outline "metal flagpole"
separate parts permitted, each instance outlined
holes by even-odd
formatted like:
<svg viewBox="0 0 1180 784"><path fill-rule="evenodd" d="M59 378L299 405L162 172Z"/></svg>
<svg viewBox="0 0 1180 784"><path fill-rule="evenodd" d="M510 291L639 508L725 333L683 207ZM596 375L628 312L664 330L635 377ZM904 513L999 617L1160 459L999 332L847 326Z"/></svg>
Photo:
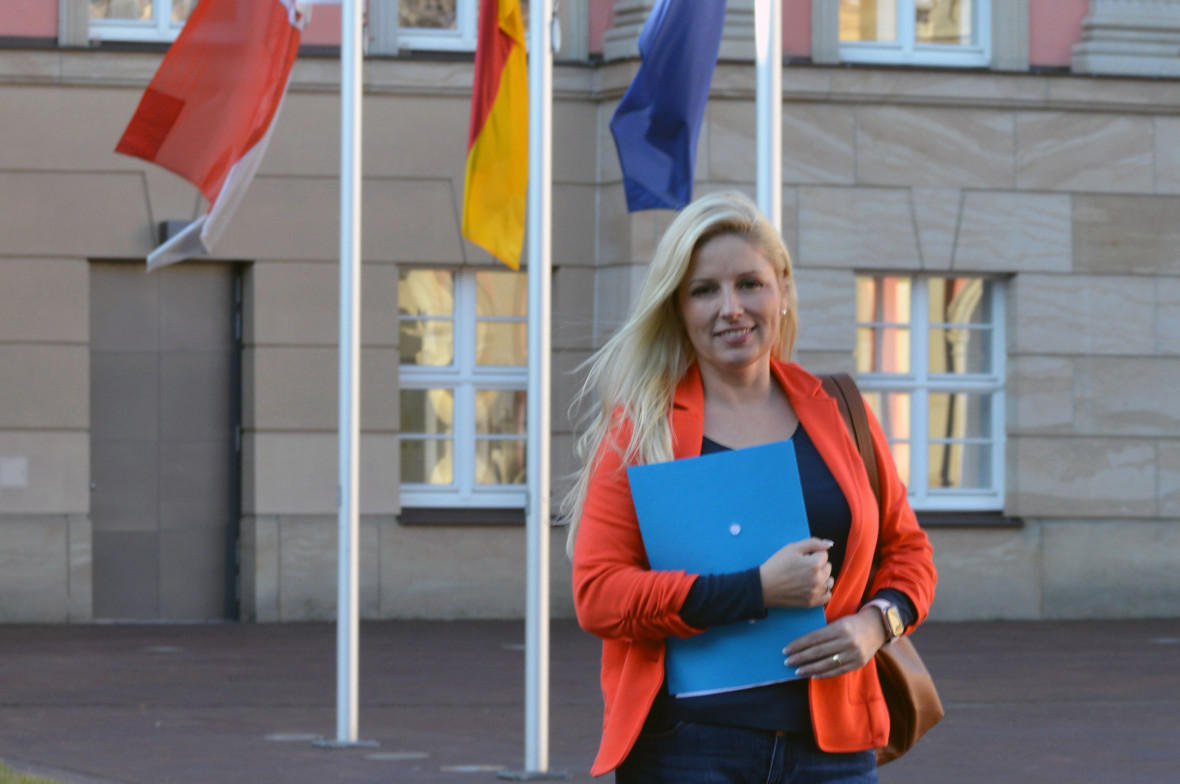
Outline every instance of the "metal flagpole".
<svg viewBox="0 0 1180 784"><path fill-rule="evenodd" d="M757 130L756 153L756 188L758 204L778 232L782 233L782 0L756 0L756 124Z"/></svg>
<svg viewBox="0 0 1180 784"><path fill-rule="evenodd" d="M358 741L359 597L359 448L361 221L361 125L363 61L361 0L342 0L341 59L341 150L339 400L337 672L337 738L317 742L330 748L377 744Z"/></svg>
<svg viewBox="0 0 1180 784"><path fill-rule="evenodd" d="M526 780L567 777L548 773L549 717L549 658L550 480L551 230L552 40L553 0L533 0L529 6L528 59L529 111L529 174L527 220L528 324L528 360L527 461L528 495L526 518L527 555L525 697L525 770L500 772L501 779Z"/></svg>

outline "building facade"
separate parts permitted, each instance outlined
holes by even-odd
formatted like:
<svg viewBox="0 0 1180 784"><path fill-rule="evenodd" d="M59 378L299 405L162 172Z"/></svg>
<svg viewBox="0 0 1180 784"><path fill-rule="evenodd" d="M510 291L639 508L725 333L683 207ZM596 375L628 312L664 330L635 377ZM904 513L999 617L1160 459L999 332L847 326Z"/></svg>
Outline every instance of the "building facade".
<svg viewBox="0 0 1180 784"><path fill-rule="evenodd" d="M1169 390L1180 382L1180 124L1180 0L784 0L783 228L797 270L801 330L796 359L812 371L855 371L889 438L935 549L941 584L931 617L948 620L1180 616L1180 403ZM331 618L335 612L338 181L338 18L317 7L267 157L213 258L143 273L164 222L193 220L206 208L191 184L112 150L190 4L131 0L23 0L0 26L0 621L213 620L289 621ZM362 356L361 595L364 618L518 617L524 613L524 281L459 236L476 2L371 1L365 79ZM637 67L637 36L654 0L572 0L561 4L562 46L554 72L553 475L560 495L574 466L569 403L579 382L576 369L623 319L670 212L627 213L608 120ZM753 2L732 0L698 154L696 192L754 188ZM573 614L562 527L552 532L552 607L556 617Z"/></svg>

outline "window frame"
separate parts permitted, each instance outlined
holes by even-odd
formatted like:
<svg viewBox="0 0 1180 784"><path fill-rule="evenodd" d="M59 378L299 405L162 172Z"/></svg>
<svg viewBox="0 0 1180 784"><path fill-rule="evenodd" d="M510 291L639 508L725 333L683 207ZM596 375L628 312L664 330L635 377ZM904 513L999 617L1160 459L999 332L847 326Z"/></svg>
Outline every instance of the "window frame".
<svg viewBox="0 0 1180 784"><path fill-rule="evenodd" d="M443 267L423 265L406 265L400 271L424 270L450 272L453 284L453 358L450 366L407 365L399 363L398 395L403 390L448 389L453 390L452 453L452 482L447 485L402 482L400 460L398 479L402 508L446 509L524 509L527 498L527 484L481 485L475 482L476 442L480 440L510 440L523 442L527 450L527 430L518 436L497 438L476 432L475 411L476 390L501 390L528 393L528 363L520 366L481 366L476 363L476 332L478 323L495 321L527 324L527 317L477 316L477 274L483 272L508 273L506 269L483 267ZM418 320L403 316L399 311L399 335L401 322ZM399 427L399 457L402 434Z"/></svg>
<svg viewBox="0 0 1180 784"><path fill-rule="evenodd" d="M898 21L897 40L893 42L844 42L839 39L839 12L835 13L836 35L839 62L879 65L903 65L970 68L991 66L993 54L992 23L993 0L973 0L974 26L977 44L969 46L916 45L914 24L903 24L902 20L912 20L915 15L914 0L896 0Z"/></svg>
<svg viewBox="0 0 1180 784"><path fill-rule="evenodd" d="M393 10L392 30L384 31L384 14L376 9L370 9L374 35L380 37L396 35L397 47L409 51L474 52L477 40L478 4L476 0L456 0L456 30L424 28L397 27L397 6ZM89 0L75 0L88 24L87 40L150 43L171 43L175 40L183 26L183 22L171 22L172 0L153 0L153 23L130 20L90 19L89 14ZM372 0L380 4L392 3L397 4L398 0ZM378 45L377 52L385 52L387 47Z"/></svg>
<svg viewBox="0 0 1180 784"><path fill-rule="evenodd" d="M1006 401L1005 396L1006 370L1006 320L1005 279L983 275L923 275L866 270L855 273L857 278L901 277L909 279L911 288L910 317L910 367L908 373L857 372L857 382L863 392L897 392L910 394L910 453L908 499L915 512L1002 512L1005 498ZM929 485L929 447L934 442L929 431L929 395L941 393L984 393L990 395L991 487L983 488L930 490ZM929 371L929 281L935 279L972 278L984 280L990 284L991 310L989 321L991 332L990 373L936 374ZM862 322L856 319L856 328L883 326L884 322Z"/></svg>
<svg viewBox="0 0 1180 784"><path fill-rule="evenodd" d="M185 22L175 22L171 20L173 0L152 0L152 9L153 19L151 23L142 21L123 19L97 19L89 18L89 0L84 0L89 24L89 37L100 42L105 41L136 42L174 42Z"/></svg>

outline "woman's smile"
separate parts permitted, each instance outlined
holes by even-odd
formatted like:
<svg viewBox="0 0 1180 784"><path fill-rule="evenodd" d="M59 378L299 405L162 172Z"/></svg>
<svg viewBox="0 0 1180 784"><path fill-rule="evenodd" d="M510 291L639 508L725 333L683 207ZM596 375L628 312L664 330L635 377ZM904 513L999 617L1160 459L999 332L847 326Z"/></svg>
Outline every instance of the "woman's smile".
<svg viewBox="0 0 1180 784"><path fill-rule="evenodd" d="M715 371L736 378L754 367L765 365L779 331L782 313L788 302L788 283L781 278L771 263L750 243L738 235L722 234L702 244L694 255L678 294L678 302L684 327L699 363L706 372Z"/></svg>

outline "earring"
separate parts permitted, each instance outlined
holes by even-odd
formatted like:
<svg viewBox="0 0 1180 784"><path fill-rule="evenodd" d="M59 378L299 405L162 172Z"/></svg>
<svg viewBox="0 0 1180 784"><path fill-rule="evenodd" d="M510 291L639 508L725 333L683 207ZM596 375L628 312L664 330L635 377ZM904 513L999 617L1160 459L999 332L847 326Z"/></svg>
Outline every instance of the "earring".
<svg viewBox="0 0 1180 784"><path fill-rule="evenodd" d="M781 315L785 316L787 314L788 310L785 308L784 307L781 311Z"/></svg>

